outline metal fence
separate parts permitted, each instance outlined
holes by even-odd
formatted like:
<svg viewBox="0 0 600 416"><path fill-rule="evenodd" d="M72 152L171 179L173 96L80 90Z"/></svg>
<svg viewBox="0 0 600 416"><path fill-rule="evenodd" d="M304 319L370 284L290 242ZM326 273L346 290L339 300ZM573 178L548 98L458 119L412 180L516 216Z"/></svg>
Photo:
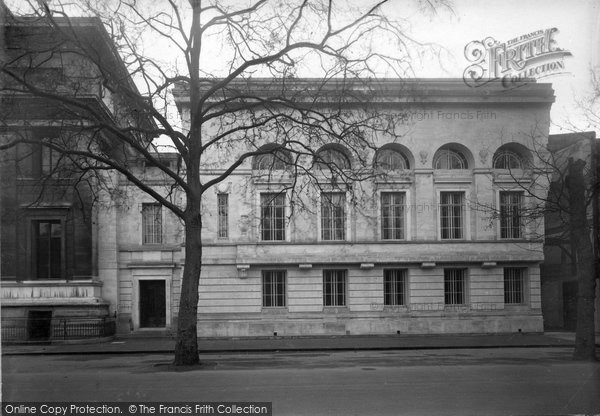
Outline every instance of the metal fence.
<svg viewBox="0 0 600 416"><path fill-rule="evenodd" d="M3 318L1 322L1 330L2 342L44 341L84 339L108 337L114 335L116 331L116 323L114 318L110 317L99 318L59 317L55 317L44 319L39 319L31 318Z"/></svg>

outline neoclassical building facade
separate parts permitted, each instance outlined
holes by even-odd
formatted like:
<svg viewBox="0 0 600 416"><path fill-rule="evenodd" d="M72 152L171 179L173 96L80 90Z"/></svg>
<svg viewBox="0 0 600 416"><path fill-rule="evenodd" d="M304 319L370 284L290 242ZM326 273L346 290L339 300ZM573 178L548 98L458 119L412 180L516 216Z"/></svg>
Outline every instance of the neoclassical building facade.
<svg viewBox="0 0 600 416"><path fill-rule="evenodd" d="M97 181L85 175L81 160L63 149L74 151L91 149L96 153L105 144L107 155L121 155L120 151L112 151L111 136L103 132L92 132L89 126L101 119L106 127L134 126L143 124L133 119L139 114L120 87L127 85L135 92L135 87L100 20L84 17L73 18L55 17L52 23L37 17L15 16L0 0L0 13L4 16L0 23L5 49L0 95L2 106L0 144L6 147L0 152L0 289L3 342L40 341L108 337L114 334L114 308L108 300L113 299L110 290L109 275L102 270L111 269L110 258L99 241L98 212L103 210L97 202ZM103 72L94 58L103 62L111 70Z"/></svg>
<svg viewBox="0 0 600 416"><path fill-rule="evenodd" d="M203 265L199 289L198 336L290 336L313 335L535 332L543 330L540 287L540 264L543 260L543 219L525 215L547 191L547 185L540 180L540 150L547 143L550 107L555 98L550 84L530 82L513 89L494 82L478 88L467 87L462 80L419 80L403 81L383 79L374 83L367 106L396 120L393 134L375 134L373 145L357 152L340 142L323 142L312 154L299 156L277 150L277 136L250 144L243 141L217 149L203 159L202 179L206 181L223 173L227 162L252 149L272 150L246 159L231 175L203 196ZM135 188L122 181L120 199L99 214L99 253L105 253L99 268L104 281L103 295L117 316L120 332L175 329L183 263L183 227L176 217ZM342 172L371 172L359 180L336 181L319 172L320 166L333 164ZM156 170L139 162L139 173L158 189L171 186ZM184 123L189 119L189 90L178 88L173 92ZM255 79L246 82L255 94L267 96L278 80ZM291 87L310 91L311 79L291 80ZM164 154L165 163L178 163L177 154ZM183 195L173 194L173 198L183 205ZM347 112L357 111L349 104ZM329 105L326 97L319 104Z"/></svg>

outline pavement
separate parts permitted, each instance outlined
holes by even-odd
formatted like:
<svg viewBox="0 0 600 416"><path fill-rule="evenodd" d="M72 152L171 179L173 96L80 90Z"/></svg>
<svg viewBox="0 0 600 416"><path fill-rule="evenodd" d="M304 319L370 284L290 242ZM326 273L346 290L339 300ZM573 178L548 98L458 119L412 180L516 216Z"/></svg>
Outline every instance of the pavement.
<svg viewBox="0 0 600 416"><path fill-rule="evenodd" d="M302 351L337 350L341 351L364 350L417 350L421 349L506 348L567 347L574 346L575 334L571 332L548 332L542 333L486 334L385 335L377 335L361 336L357 335L321 336L215 338L199 338L199 353L247 352ZM41 355L64 354L129 354L152 353L173 353L175 345L175 339L169 335L155 336L134 334L129 336L119 336L102 342L33 344L2 344L2 355Z"/></svg>

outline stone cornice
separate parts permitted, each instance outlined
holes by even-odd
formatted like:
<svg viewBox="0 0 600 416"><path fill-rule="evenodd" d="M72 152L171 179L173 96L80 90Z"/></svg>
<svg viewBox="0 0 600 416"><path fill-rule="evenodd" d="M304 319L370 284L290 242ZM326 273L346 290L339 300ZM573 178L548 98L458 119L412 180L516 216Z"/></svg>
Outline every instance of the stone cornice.
<svg viewBox="0 0 600 416"><path fill-rule="evenodd" d="M228 99L238 97L246 102L251 101L252 97L275 100L280 98L298 103L323 104L401 104L448 103L499 104L536 103L551 104L554 100L554 92L550 83L538 83L534 80L529 80L516 87L507 88L499 81L491 81L480 87L470 87L461 79L393 79L389 78L373 79L333 79L325 80L314 78L282 79L262 78L252 78L243 80L236 79L228 84L226 88L217 91L207 100L213 102L226 98ZM172 90L178 107L189 105L189 93L185 84L179 84ZM222 79L207 79L201 82L201 92L205 92Z"/></svg>

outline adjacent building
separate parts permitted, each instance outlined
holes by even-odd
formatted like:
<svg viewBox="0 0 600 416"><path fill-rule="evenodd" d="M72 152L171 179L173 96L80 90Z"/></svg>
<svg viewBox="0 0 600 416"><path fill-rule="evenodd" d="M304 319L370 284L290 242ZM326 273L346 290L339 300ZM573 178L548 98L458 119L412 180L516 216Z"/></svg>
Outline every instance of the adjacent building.
<svg viewBox="0 0 600 416"><path fill-rule="evenodd" d="M569 232L569 208L567 204L568 192L565 186L565 179L569 159L585 161L584 173L587 179L585 186L586 196L590 202L587 209L590 236L595 252L598 271L598 253L600 229L599 221L600 215L598 193L597 189L600 177L599 163L600 159L600 144L596 138L595 131L563 134L549 135L548 148L552 154L551 184L548 199L549 203L545 224L545 260L542 266L542 304L545 328L551 330L575 330L577 319L577 299L578 287L576 263L573 258L577 255L571 247ZM596 284L596 330L600 332L600 285Z"/></svg>
<svg viewBox="0 0 600 416"><path fill-rule="evenodd" d="M130 106L100 71L92 57L108 63L119 76L127 73L122 61L114 52L109 36L99 20L91 18L53 19L62 30L57 30L41 19L15 16L1 3L4 19L0 22L5 47L3 64L16 76L47 94L33 94L7 74L1 75L2 125L0 129L0 144L20 143L2 150L0 170L0 202L2 339L6 341L17 340L51 340L114 335L114 310L109 310L102 270L111 265L99 239L102 207L99 203L101 191L81 169L81 161L58 150L62 148L76 149L83 143L95 143L110 147L111 138L88 127L99 120L109 125L131 122ZM87 118L85 111L67 101L71 96L95 115L95 119ZM77 43L69 42L66 33L77 39ZM92 135L100 135L93 141L83 139ZM80 52L86 48L87 59Z"/></svg>

